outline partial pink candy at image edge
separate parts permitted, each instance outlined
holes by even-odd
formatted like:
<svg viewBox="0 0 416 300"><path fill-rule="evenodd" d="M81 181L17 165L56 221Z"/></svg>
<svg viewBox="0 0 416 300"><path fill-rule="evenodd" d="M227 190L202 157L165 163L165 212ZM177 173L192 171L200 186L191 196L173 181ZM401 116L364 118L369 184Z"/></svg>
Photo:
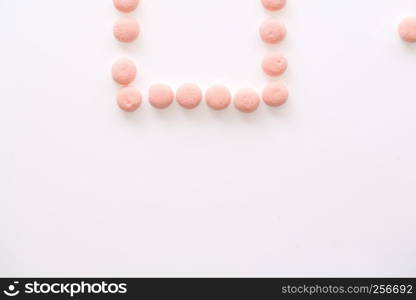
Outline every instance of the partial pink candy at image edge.
<svg viewBox="0 0 416 300"><path fill-rule="evenodd" d="M127 13L134 11L138 6L140 1L138 0L113 0L114 6L117 9L122 12Z"/></svg>
<svg viewBox="0 0 416 300"><path fill-rule="evenodd" d="M416 43L416 17L410 17L406 18L400 23L399 28L399 33L402 39L407 42L412 43Z"/></svg>
<svg viewBox="0 0 416 300"><path fill-rule="evenodd" d="M285 6L287 1L285 0L261 0L262 3L265 9L272 11L276 11L281 9Z"/></svg>

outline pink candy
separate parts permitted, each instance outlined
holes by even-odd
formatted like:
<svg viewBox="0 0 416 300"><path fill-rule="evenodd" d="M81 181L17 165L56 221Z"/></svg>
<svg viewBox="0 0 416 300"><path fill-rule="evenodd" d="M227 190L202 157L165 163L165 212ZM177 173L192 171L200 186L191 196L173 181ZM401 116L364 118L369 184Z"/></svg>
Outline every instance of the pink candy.
<svg viewBox="0 0 416 300"><path fill-rule="evenodd" d="M133 112L137 110L140 106L142 102L142 97L140 93L136 88L132 87L125 87L120 90L117 96L117 101L118 105L123 111L128 112Z"/></svg>
<svg viewBox="0 0 416 300"><path fill-rule="evenodd" d="M283 84L279 82L275 82L268 84L263 91L262 96L264 102L268 105L272 107L277 107L283 105L287 100L289 95L287 87Z"/></svg>
<svg viewBox="0 0 416 300"><path fill-rule="evenodd" d="M260 103L260 98L256 91L251 89L240 89L242 90L238 91L234 97L234 104L236 108L240 111L244 113L250 113L256 111Z"/></svg>
<svg viewBox="0 0 416 300"><path fill-rule="evenodd" d="M270 53L265 56L263 60L262 66L263 70L267 75L272 76L279 76L283 74L286 70L288 66L288 62L286 58L283 56L279 54L275 53Z"/></svg>
<svg viewBox="0 0 416 300"><path fill-rule="evenodd" d="M286 0L262 0L262 3L265 9L272 11L276 11L282 9L286 4Z"/></svg>
<svg viewBox="0 0 416 300"><path fill-rule="evenodd" d="M206 101L209 107L215 110L222 110L226 108L230 105L232 96L231 95L230 91L224 86L218 85L217 85L210 87L206 92Z"/></svg>
<svg viewBox="0 0 416 300"><path fill-rule="evenodd" d="M202 100L202 92L200 88L196 85L192 84L185 84L178 88L176 95L176 99L179 104L183 107L187 109L191 109L195 108L199 105Z"/></svg>
<svg viewBox="0 0 416 300"><path fill-rule="evenodd" d="M174 99L174 93L170 87L166 85L160 84L156 84L158 85L153 85L149 90L149 101L152 106L159 109L163 109L169 107L172 103Z"/></svg>
<svg viewBox="0 0 416 300"><path fill-rule="evenodd" d="M127 85L133 82L136 77L137 71L135 64L130 60L128 59L121 59L119 60L113 64L112 72L112 76L114 81L121 85Z"/></svg>
<svg viewBox="0 0 416 300"><path fill-rule="evenodd" d="M286 32L286 28L284 24L276 20L272 19L269 20L264 22L260 28L260 35L263 41L270 44L275 44L282 41L286 36L287 30Z"/></svg>
<svg viewBox="0 0 416 300"><path fill-rule="evenodd" d="M113 0L113 1L115 8L122 12L127 13L134 11L138 6L140 1L138 0Z"/></svg>
<svg viewBox="0 0 416 300"><path fill-rule="evenodd" d="M116 21L116 22L113 29L115 38L119 41L125 43L130 43L136 40L138 37L140 33L140 26L138 22L133 18L127 17L123 17Z"/></svg>
<svg viewBox="0 0 416 300"><path fill-rule="evenodd" d="M402 39L407 42L412 43L416 43L416 17L408 17L401 22L399 26L399 33Z"/></svg>

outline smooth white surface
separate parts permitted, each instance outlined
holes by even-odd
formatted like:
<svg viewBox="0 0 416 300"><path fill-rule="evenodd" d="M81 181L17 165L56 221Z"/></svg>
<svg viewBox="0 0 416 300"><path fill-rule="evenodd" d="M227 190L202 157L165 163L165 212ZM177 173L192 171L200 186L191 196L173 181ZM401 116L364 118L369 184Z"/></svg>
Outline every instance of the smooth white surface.
<svg viewBox="0 0 416 300"><path fill-rule="evenodd" d="M142 36L136 45L119 45L112 36L112 24L118 15L110 0L0 0L0 33L3 38L0 74L1 85L0 110L0 276L416 276L416 47L401 42L396 28L402 18L416 13L415 0L381 0L375 1L291 0L285 10L276 15L288 25L288 39L277 48L287 55L291 65L284 78L291 91L290 103L280 110L263 106L254 115L242 115L233 109L214 113L204 106L194 111L186 111L175 106L166 111L156 111L147 104L135 115L121 113L115 102L116 87L110 78L113 60L126 55L136 60L140 72L136 84L146 97L150 83L165 82L176 86L184 82L196 82L205 88L214 83L224 83L234 90L243 87L263 88L267 81L260 68L263 53L268 49L258 38L258 27L269 14L263 10L259 0L143 0L137 15L142 25Z"/></svg>

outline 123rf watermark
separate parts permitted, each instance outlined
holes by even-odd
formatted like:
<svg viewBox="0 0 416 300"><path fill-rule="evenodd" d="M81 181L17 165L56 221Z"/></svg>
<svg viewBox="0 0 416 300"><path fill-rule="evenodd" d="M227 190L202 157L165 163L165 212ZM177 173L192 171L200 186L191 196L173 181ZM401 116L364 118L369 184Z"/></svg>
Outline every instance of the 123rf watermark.
<svg viewBox="0 0 416 300"><path fill-rule="evenodd" d="M67 295L71 297L78 295L110 294L118 294L120 295L128 293L127 283L110 283L103 281L92 283L83 281L67 283L68 282L42 282L35 280L35 281L20 283L19 281L15 281L7 286L7 288L3 290L3 294L10 297L16 296L20 294L31 295L44 295L48 294L63 295Z"/></svg>

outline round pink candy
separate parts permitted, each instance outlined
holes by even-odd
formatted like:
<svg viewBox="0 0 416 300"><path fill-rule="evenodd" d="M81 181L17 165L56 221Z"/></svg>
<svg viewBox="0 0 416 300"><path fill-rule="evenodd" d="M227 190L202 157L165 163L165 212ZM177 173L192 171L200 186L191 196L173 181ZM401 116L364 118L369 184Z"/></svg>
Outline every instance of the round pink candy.
<svg viewBox="0 0 416 300"><path fill-rule="evenodd" d="M138 6L139 4L139 0L113 0L113 1L115 8L122 12L126 13L134 11Z"/></svg>
<svg viewBox="0 0 416 300"><path fill-rule="evenodd" d="M231 95L230 91L225 87L220 85L216 85L211 87L206 91L206 96L205 96L207 104L213 109L216 110L222 110L226 108L230 105L231 101Z"/></svg>
<svg viewBox="0 0 416 300"><path fill-rule="evenodd" d="M152 106L159 109L163 109L169 107L172 103L174 99L174 95L173 91L169 86L161 84L157 84L150 87L149 92L149 101Z"/></svg>
<svg viewBox="0 0 416 300"><path fill-rule="evenodd" d="M265 21L260 28L260 35L263 41L270 44L275 44L282 41L285 37L287 32L286 28L284 24L276 20L271 19L266 21Z"/></svg>
<svg viewBox="0 0 416 300"><path fill-rule="evenodd" d="M399 33L402 39L407 42L412 43L416 43L416 17L408 17L401 22L399 26Z"/></svg>
<svg viewBox="0 0 416 300"><path fill-rule="evenodd" d="M236 93L234 97L234 104L236 108L240 111L244 113L250 113L256 111L260 103L260 98L256 91L255 91L251 89L242 89Z"/></svg>
<svg viewBox="0 0 416 300"><path fill-rule="evenodd" d="M185 84L178 88L176 95L176 99L179 104L183 107L187 109L192 109L198 106L202 100L202 92L200 88L196 85L192 84Z"/></svg>
<svg viewBox="0 0 416 300"><path fill-rule="evenodd" d="M138 37L140 33L140 26L138 22L133 18L129 17L123 17L116 21L114 25L114 35L117 40L124 43L129 43L135 41Z"/></svg>
<svg viewBox="0 0 416 300"><path fill-rule="evenodd" d="M282 9L286 4L286 0L262 0L262 3L265 9L272 11L274 11Z"/></svg>
<svg viewBox="0 0 416 300"><path fill-rule="evenodd" d="M272 76L279 76L283 74L286 70L288 66L288 62L286 58L282 55L273 53L274 54L268 54L264 57L262 65L263 69L263 70L267 75Z"/></svg>
<svg viewBox="0 0 416 300"><path fill-rule="evenodd" d="M137 110L140 106L142 102L142 97L140 93L136 88L132 87L125 87L120 90L117 96L117 101L118 105L123 111L128 112L133 112Z"/></svg>
<svg viewBox="0 0 416 300"><path fill-rule="evenodd" d="M273 107L277 107L283 105L287 100L289 95L287 87L283 84L279 82L275 82L267 85L263 91L262 98L263 96L263 101L268 105Z"/></svg>
<svg viewBox="0 0 416 300"><path fill-rule="evenodd" d="M120 59L113 64L112 70L112 74L113 80L121 85L127 85L134 81L136 77L137 71L135 64L131 60L127 59Z"/></svg>

